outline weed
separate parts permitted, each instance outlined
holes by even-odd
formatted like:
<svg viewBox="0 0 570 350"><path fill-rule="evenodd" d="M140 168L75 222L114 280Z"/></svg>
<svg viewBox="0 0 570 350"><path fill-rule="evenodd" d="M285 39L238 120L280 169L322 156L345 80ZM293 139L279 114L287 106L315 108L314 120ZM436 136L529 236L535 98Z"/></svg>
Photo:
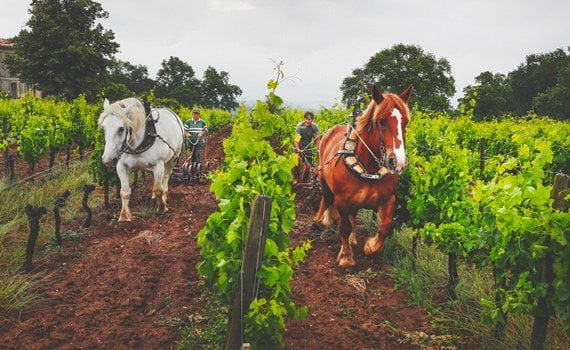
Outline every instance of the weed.
<svg viewBox="0 0 570 350"><path fill-rule="evenodd" d="M340 304L339 302L339 307L340 317L344 318L349 319L353 318L356 312L356 310L354 307L350 306L348 306L342 302Z"/></svg>
<svg viewBox="0 0 570 350"><path fill-rule="evenodd" d="M205 296L202 298L207 299L206 306L207 317L198 313L187 316L186 319L189 325L181 331L182 335L182 339L178 345L178 350L197 350L222 349L225 339L227 331L227 309L215 299L209 296Z"/></svg>
<svg viewBox="0 0 570 350"><path fill-rule="evenodd" d="M486 349L525 348L529 346L533 318L527 315L509 315L507 326L504 338L500 341L490 336L492 327L484 323L481 316L483 311L479 301L484 298L492 300L494 297L492 272L488 269L478 269L473 266L459 263L459 283L456 289L458 300L453 302L447 301L444 290L448 278L447 269L447 257L433 248L418 242L415 259L411 251L412 239L412 229L404 228L393 236L387 243L382 259L393 266L388 273L394 279L397 287L406 289L410 304L425 308L430 315L433 326L440 332L446 334L458 334L467 335L470 339L456 339L456 341L466 341L472 346ZM549 326L546 348L555 349L570 348L570 338L564 330L562 323L557 317L552 317ZM419 339L424 336L420 334L415 336ZM438 339L442 341L447 338Z"/></svg>

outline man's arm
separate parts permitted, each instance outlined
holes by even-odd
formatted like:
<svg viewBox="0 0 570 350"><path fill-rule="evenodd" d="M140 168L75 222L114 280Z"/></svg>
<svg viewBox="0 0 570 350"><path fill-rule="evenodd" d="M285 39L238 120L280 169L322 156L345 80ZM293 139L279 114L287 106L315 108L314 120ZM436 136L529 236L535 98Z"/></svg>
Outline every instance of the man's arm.
<svg viewBox="0 0 570 350"><path fill-rule="evenodd" d="M301 131L300 125L297 125L295 134L294 139L294 143L295 149L297 152L301 152L300 146L299 143L301 139L300 129Z"/></svg>
<svg viewBox="0 0 570 350"><path fill-rule="evenodd" d="M208 131L206 123L202 121L203 125L202 131L198 134L198 137L202 137L204 135L208 134Z"/></svg>

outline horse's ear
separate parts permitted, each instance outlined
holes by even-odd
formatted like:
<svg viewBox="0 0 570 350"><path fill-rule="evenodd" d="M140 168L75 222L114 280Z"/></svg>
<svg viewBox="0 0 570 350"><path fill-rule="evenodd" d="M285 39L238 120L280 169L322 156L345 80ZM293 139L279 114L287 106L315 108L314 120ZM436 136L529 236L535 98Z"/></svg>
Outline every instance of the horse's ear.
<svg viewBox="0 0 570 350"><path fill-rule="evenodd" d="M410 97L413 89L413 84L410 84L410 86L402 92L399 96L405 103L408 103Z"/></svg>
<svg viewBox="0 0 570 350"><path fill-rule="evenodd" d="M374 101L378 104L379 104L383 101L384 97L383 97L382 93L376 84L373 84L371 94Z"/></svg>
<svg viewBox="0 0 570 350"><path fill-rule="evenodd" d="M105 109L109 107L110 103L108 99L106 97L103 103L103 108Z"/></svg>
<svg viewBox="0 0 570 350"><path fill-rule="evenodd" d="M129 105L124 108L124 111L127 116L129 113L133 108L135 106L133 102L132 104Z"/></svg>

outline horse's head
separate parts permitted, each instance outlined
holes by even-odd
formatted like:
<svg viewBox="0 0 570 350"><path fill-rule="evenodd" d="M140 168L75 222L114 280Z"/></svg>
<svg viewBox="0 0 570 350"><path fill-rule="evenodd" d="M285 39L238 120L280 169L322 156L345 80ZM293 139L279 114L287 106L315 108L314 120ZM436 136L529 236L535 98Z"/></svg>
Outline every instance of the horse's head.
<svg viewBox="0 0 570 350"><path fill-rule="evenodd" d="M102 160L106 167L110 167L116 164L122 152L123 147L132 141L128 139L133 136L133 129L139 127L139 123L135 123L132 118L129 118L129 113L137 106L135 101L129 101L130 99L117 102L113 104L109 104L109 102L106 98L104 104L104 110L101 114L98 120L98 125L104 130L105 145Z"/></svg>
<svg viewBox="0 0 570 350"><path fill-rule="evenodd" d="M372 87L372 101L364 114L359 119L357 130L360 132L367 130L373 131L374 127L379 134L380 140L384 148L383 160L389 172L393 174L398 174L402 172L407 165L407 161L405 153L405 147L406 127L409 121L409 112L407 104L412 92L413 86L411 85L399 95L389 93L383 95L375 83Z"/></svg>

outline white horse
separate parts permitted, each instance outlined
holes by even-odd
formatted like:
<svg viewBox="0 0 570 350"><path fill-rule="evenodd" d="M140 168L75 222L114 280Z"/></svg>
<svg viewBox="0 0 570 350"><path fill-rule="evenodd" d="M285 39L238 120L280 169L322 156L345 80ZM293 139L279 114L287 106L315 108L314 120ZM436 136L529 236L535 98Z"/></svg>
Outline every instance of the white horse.
<svg viewBox="0 0 570 350"><path fill-rule="evenodd" d="M116 170L121 183L121 190L122 208L119 221L131 221L132 217L129 207L129 200L131 192L129 181L129 175L132 170L147 170L152 171L154 178L153 194L152 198L157 200L157 212L167 211L168 183L173 168L181 152L183 143L183 126L179 117L172 111L166 108L153 108L150 116L146 116L144 107L141 101L135 98L129 98L110 104L105 98L104 109L98 120L98 125L104 129L105 147L102 159L103 163L109 167L116 164ZM154 122L156 132L147 132L147 121L150 117ZM152 139L154 134L154 144Z"/></svg>

